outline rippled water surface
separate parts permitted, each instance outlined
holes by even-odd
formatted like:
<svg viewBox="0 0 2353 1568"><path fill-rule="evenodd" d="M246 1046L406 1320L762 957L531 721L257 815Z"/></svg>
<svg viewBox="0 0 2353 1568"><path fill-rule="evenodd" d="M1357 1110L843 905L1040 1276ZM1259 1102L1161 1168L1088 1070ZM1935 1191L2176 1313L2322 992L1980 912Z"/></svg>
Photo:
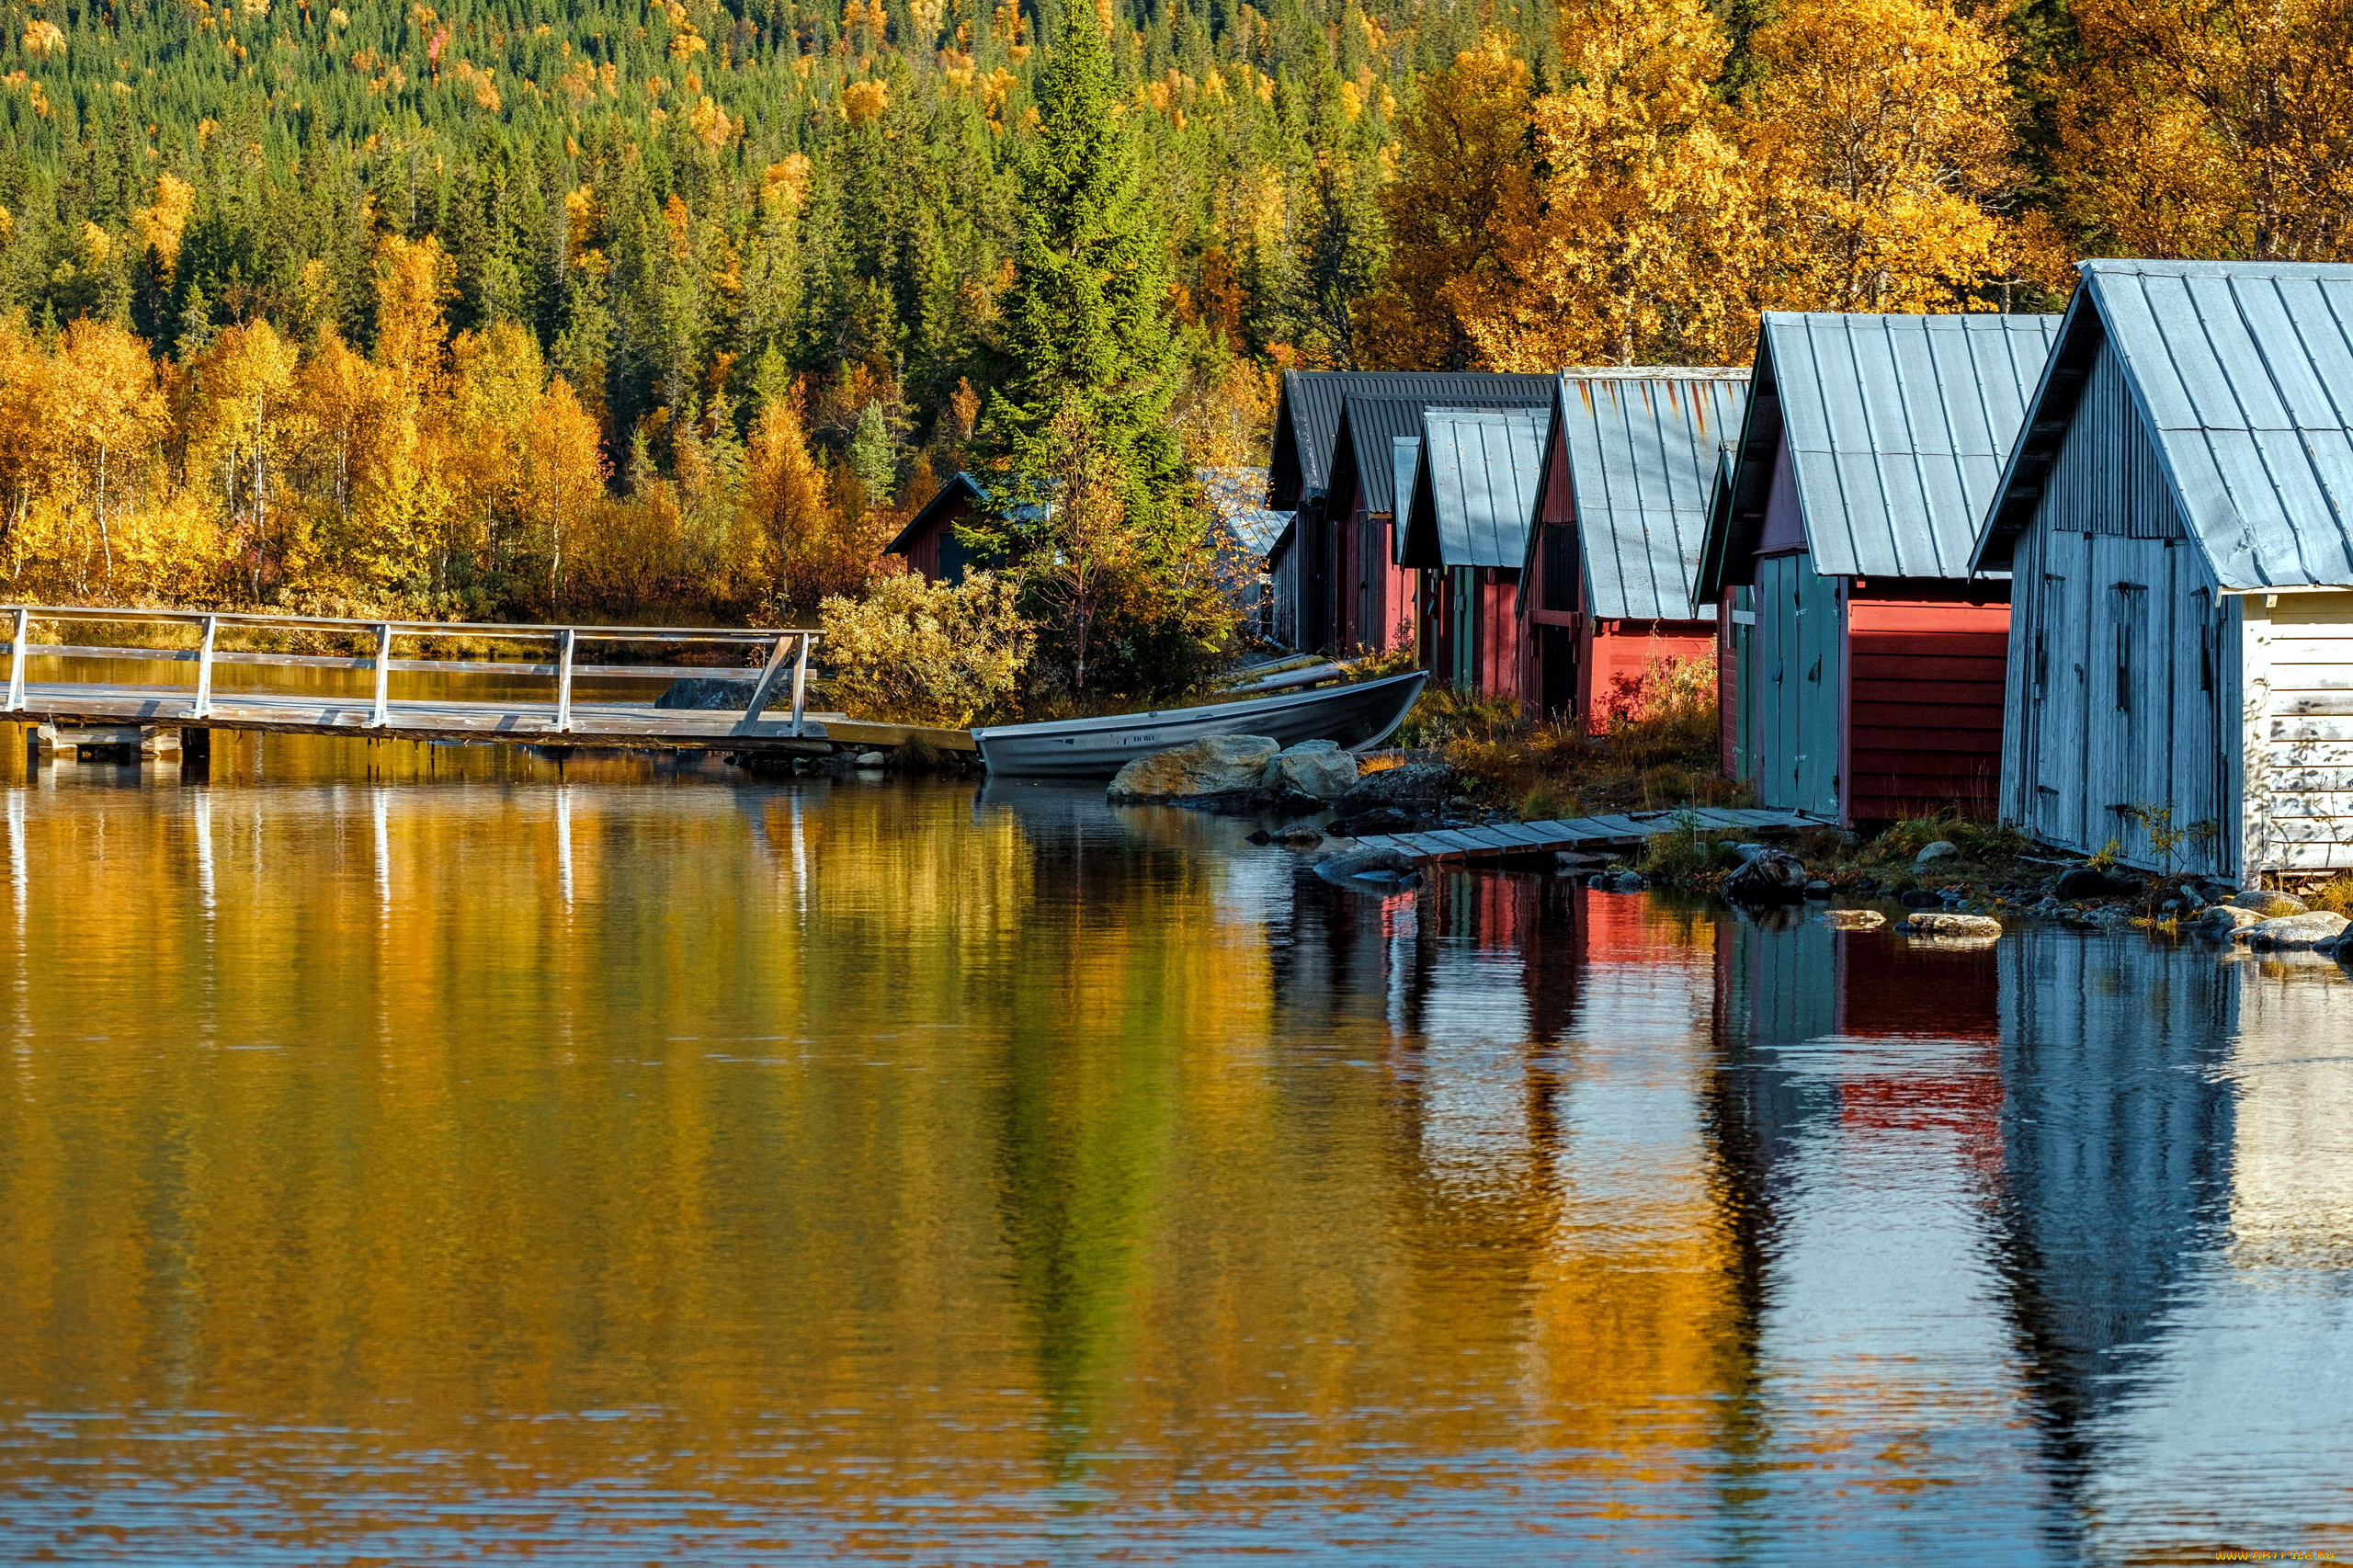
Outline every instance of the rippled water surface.
<svg viewBox="0 0 2353 1568"><path fill-rule="evenodd" d="M1226 822L1040 788L751 779L718 765L223 736L207 785L153 767L0 767L0 1562L2209 1562L2220 1549L2353 1550L2353 987L2335 963L2257 964L2201 946L2042 929L1956 952L1494 872L1383 898L1336 889Z"/></svg>

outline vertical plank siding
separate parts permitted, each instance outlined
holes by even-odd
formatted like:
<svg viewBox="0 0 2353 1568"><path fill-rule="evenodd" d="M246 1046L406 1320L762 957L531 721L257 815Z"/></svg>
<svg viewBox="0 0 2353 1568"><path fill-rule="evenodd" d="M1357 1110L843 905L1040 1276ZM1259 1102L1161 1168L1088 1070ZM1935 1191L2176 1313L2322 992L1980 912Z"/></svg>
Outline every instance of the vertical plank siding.
<svg viewBox="0 0 2353 1568"><path fill-rule="evenodd" d="M1760 805L1815 812L1843 819L1842 777L1845 643L1843 581L1815 574L1809 555L1796 552L1760 559L1753 598L1757 614L1748 666L1757 798Z"/></svg>
<svg viewBox="0 0 2353 1568"><path fill-rule="evenodd" d="M2237 727L2235 602L2226 599L2188 532L2111 347L2101 348L2028 530L2012 559L2011 707L2002 798L2006 812L2034 837L2090 855L2114 843L2121 858L2142 868L2236 877L2241 856L2230 758ZM2203 827L2204 837L2163 850L2134 809L2166 815L2172 830Z"/></svg>

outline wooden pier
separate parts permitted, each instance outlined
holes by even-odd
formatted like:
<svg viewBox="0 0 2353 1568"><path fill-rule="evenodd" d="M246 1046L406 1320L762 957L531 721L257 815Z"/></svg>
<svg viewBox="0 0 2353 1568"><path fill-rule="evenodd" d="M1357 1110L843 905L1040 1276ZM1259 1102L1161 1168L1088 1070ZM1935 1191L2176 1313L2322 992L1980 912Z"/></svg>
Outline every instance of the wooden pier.
<svg viewBox="0 0 2353 1568"><path fill-rule="evenodd" d="M801 629L521 626L74 607L0 606L8 675L0 721L56 728L91 726L253 731L538 745L824 753L841 745L893 746L919 738L937 748L971 750L973 743L964 731L857 722L807 710L810 655L820 633ZM740 682L745 704L722 710L663 709L645 703L578 700L580 682L683 678ZM548 678L546 699L393 699L391 677L400 672ZM193 686L28 678L28 661L37 658L193 664ZM222 667L357 671L372 674L372 691L361 697L215 685ZM43 624L121 624L192 628L195 648L34 641L32 634ZM717 665L583 663L581 648L597 642L651 647L719 644L760 662ZM255 637L360 641L371 650L360 656L225 648L222 642L241 632ZM538 661L435 656L417 644L436 642L537 643L546 653ZM769 714L769 705L790 687L790 713ZM404 642L427 656L395 657Z"/></svg>
<svg viewBox="0 0 2353 1568"><path fill-rule="evenodd" d="M1766 838L1812 828L1836 827L1836 822L1800 812L1755 808L1686 807L1665 811L1364 836L1347 842L1363 848L1393 848L1423 861L1437 863L1637 846L1645 838L1675 831L1688 823L1699 832L1733 831Z"/></svg>

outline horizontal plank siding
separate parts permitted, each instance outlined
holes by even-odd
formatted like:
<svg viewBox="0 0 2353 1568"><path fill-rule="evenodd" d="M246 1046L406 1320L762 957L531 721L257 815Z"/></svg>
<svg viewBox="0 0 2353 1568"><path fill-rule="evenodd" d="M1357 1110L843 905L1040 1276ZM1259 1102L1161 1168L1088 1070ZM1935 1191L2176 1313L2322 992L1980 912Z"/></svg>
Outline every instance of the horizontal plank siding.
<svg viewBox="0 0 2353 1568"><path fill-rule="evenodd" d="M2258 636L2264 680L2247 761L2252 788L2262 790L2260 850L2267 871L2301 873L2353 869L2353 594L2280 594L2273 599Z"/></svg>
<svg viewBox="0 0 2353 1568"><path fill-rule="evenodd" d="M1851 691L1847 742L1851 818L1876 820L1930 814L1950 808L1990 818L1998 811L2010 615L2008 606L1921 598L1873 599L1859 591L1848 603Z"/></svg>

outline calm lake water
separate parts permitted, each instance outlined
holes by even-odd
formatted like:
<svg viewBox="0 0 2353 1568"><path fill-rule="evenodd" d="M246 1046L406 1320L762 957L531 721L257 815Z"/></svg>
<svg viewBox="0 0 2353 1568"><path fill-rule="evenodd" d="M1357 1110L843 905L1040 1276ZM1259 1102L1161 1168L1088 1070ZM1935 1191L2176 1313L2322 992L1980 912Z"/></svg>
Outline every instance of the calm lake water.
<svg viewBox="0 0 2353 1568"><path fill-rule="evenodd" d="M1385 899L1335 889L1226 822L1050 789L750 779L722 766L283 738L222 740L210 777L72 763L35 773L0 734L0 1561L95 1562L1320 1562L2190 1563L2226 1549L2353 1548L2353 988L2334 962L2253 962L2205 946L2043 928L1961 952L1504 874L1451 876Z"/></svg>

